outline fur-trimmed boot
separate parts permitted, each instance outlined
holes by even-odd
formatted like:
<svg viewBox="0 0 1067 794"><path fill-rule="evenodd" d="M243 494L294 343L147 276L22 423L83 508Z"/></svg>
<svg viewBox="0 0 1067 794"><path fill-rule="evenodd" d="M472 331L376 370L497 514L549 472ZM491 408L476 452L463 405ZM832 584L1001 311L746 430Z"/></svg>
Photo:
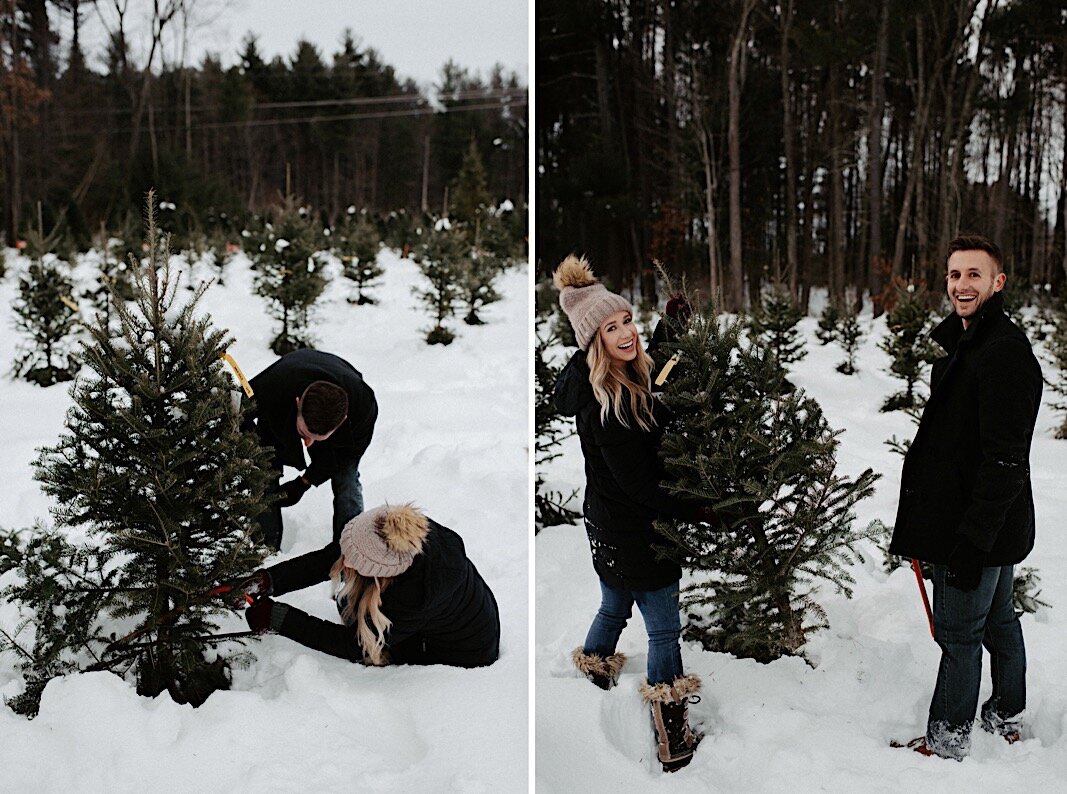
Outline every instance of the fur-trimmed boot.
<svg viewBox="0 0 1067 794"><path fill-rule="evenodd" d="M626 656L622 653L615 653L605 657L591 653L587 653L580 647L573 650L571 657L573 662L577 669L589 680L602 689L609 690L617 684L620 672L626 660Z"/></svg>
<svg viewBox="0 0 1067 794"><path fill-rule="evenodd" d="M647 681L640 687L643 700L650 706L653 724L657 740L658 756L664 772L673 772L689 764L695 749L702 737L691 730L688 723L687 703L699 691L701 683L699 677L694 674L677 677L673 682L650 685Z"/></svg>

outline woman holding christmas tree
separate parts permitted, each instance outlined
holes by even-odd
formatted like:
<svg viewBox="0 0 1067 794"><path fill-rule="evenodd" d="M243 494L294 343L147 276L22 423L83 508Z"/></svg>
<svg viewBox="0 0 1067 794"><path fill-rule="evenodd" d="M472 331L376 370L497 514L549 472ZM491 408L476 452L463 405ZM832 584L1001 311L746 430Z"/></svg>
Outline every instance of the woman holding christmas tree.
<svg viewBox="0 0 1067 794"><path fill-rule="evenodd" d="M491 665L499 656L500 623L495 597L466 555L462 539L453 531L429 519L412 505L395 506L383 505L356 516L344 527L339 539L321 549L256 572L230 591L239 598L247 593L255 599L245 614L250 627L259 634L271 630L316 650L365 664L443 664L464 667ZM343 625L322 620L270 598L320 583L329 579Z"/></svg>
<svg viewBox="0 0 1067 794"><path fill-rule="evenodd" d="M585 461L586 485L583 512L595 570L599 578L602 601L582 646L571 655L579 671L600 688L609 689L616 684L626 657L615 648L636 602L648 633L647 679L640 689L652 712L660 760L666 772L688 765L699 739L688 726L686 705L701 685L697 675L683 673L680 648L679 585L681 566L656 554L657 537L652 524L658 519L715 520L709 507L670 495L663 487L658 451L667 410L651 393L652 358L642 348L630 305L623 297L607 290L594 276L586 259L568 256L553 275L563 309L571 323L579 348L562 372L555 386L555 404L562 415L575 417ZM668 303L668 317L687 307L679 297Z"/></svg>

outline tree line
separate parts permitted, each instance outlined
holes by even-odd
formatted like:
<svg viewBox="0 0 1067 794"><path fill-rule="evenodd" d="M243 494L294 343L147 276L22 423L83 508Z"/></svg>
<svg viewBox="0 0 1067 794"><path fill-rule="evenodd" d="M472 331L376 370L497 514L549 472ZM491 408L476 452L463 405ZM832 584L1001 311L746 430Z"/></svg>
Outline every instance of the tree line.
<svg viewBox="0 0 1067 794"><path fill-rule="evenodd" d="M0 0L0 183L0 227L10 239L31 226L64 224L81 241L101 228L137 227L145 191L156 186L160 199L177 205L182 226L198 228L279 204L283 196L295 195L316 208L331 225L353 205L371 211L448 212L448 191L473 140L479 151L492 197L522 206L526 199L527 164L526 91L518 75L497 66L486 79L449 60L430 96L345 30L336 52L326 56L308 41L299 41L291 57L264 58L254 37L245 38L236 64L225 68L218 56L209 55L193 66L185 56L195 23L196 4L187 0L153 0L149 29L135 36L130 3L69 0ZM84 53L78 32L86 15L105 5L107 34L102 53ZM61 39L58 31L62 20L73 33ZM102 62L100 72L88 64Z"/></svg>
<svg viewBox="0 0 1067 794"><path fill-rule="evenodd" d="M878 312L896 277L940 283L945 245L962 230L983 232L1001 244L1011 279L1061 291L1067 278L1064 130L1067 123L1067 5L1039 0L887 0L857 4L836 0L579 0L544 0L536 5L538 251L545 271L571 251L587 252L610 281L655 296L654 260L698 279L730 310L751 305L767 280L785 283L806 306L811 286L824 286L836 301L873 296Z"/></svg>

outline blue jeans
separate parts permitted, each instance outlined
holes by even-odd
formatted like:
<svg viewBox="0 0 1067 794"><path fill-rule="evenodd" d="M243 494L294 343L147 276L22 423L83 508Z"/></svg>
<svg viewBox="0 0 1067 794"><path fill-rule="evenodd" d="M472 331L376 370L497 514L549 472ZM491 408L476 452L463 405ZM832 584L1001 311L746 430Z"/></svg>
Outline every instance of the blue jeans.
<svg viewBox="0 0 1067 794"><path fill-rule="evenodd" d="M363 512L364 507L361 483L358 470L358 460L340 468L331 479L333 494L333 540L338 540L343 529L349 520ZM260 515L258 519L264 544L275 550L280 550L283 528L281 508L276 505Z"/></svg>
<svg viewBox="0 0 1067 794"><path fill-rule="evenodd" d="M930 708L926 736L927 745L941 756L961 759L969 749L971 727L977 710L981 675L983 644L989 652L991 659L992 694L981 710L983 728L995 733L1006 734L1018 729L1011 720L1025 708L1025 652L1021 627L1012 603L1013 566L984 567L979 586L973 591L965 592L946 584L947 567L934 566L934 611L935 638L942 651L937 680Z"/></svg>
<svg viewBox="0 0 1067 794"><path fill-rule="evenodd" d="M583 648L585 652L605 657L614 653L621 633L631 615L632 605L636 602L643 618L648 636L647 680L651 684L670 682L683 674L680 646L679 586L676 582L656 591L630 591L612 587L601 580L602 603L590 627Z"/></svg>

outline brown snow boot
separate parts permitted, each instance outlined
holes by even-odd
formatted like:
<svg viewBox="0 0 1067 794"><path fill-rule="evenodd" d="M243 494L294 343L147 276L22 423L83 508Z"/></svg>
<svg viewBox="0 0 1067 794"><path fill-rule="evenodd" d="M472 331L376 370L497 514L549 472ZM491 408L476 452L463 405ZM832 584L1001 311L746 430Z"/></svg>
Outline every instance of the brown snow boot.
<svg viewBox="0 0 1067 794"><path fill-rule="evenodd" d="M664 772L673 772L689 764L696 747L703 736L693 733L688 724L687 703L699 692L701 681L694 673L677 677L673 682L651 685L646 682L640 687L643 700L650 705L653 724L657 740L658 756Z"/></svg>
<svg viewBox="0 0 1067 794"><path fill-rule="evenodd" d="M603 658L599 654L587 653L580 647L573 650L571 656L572 660L577 669L589 680L601 689L609 690L617 684L620 672L626 660L625 653L615 653Z"/></svg>

